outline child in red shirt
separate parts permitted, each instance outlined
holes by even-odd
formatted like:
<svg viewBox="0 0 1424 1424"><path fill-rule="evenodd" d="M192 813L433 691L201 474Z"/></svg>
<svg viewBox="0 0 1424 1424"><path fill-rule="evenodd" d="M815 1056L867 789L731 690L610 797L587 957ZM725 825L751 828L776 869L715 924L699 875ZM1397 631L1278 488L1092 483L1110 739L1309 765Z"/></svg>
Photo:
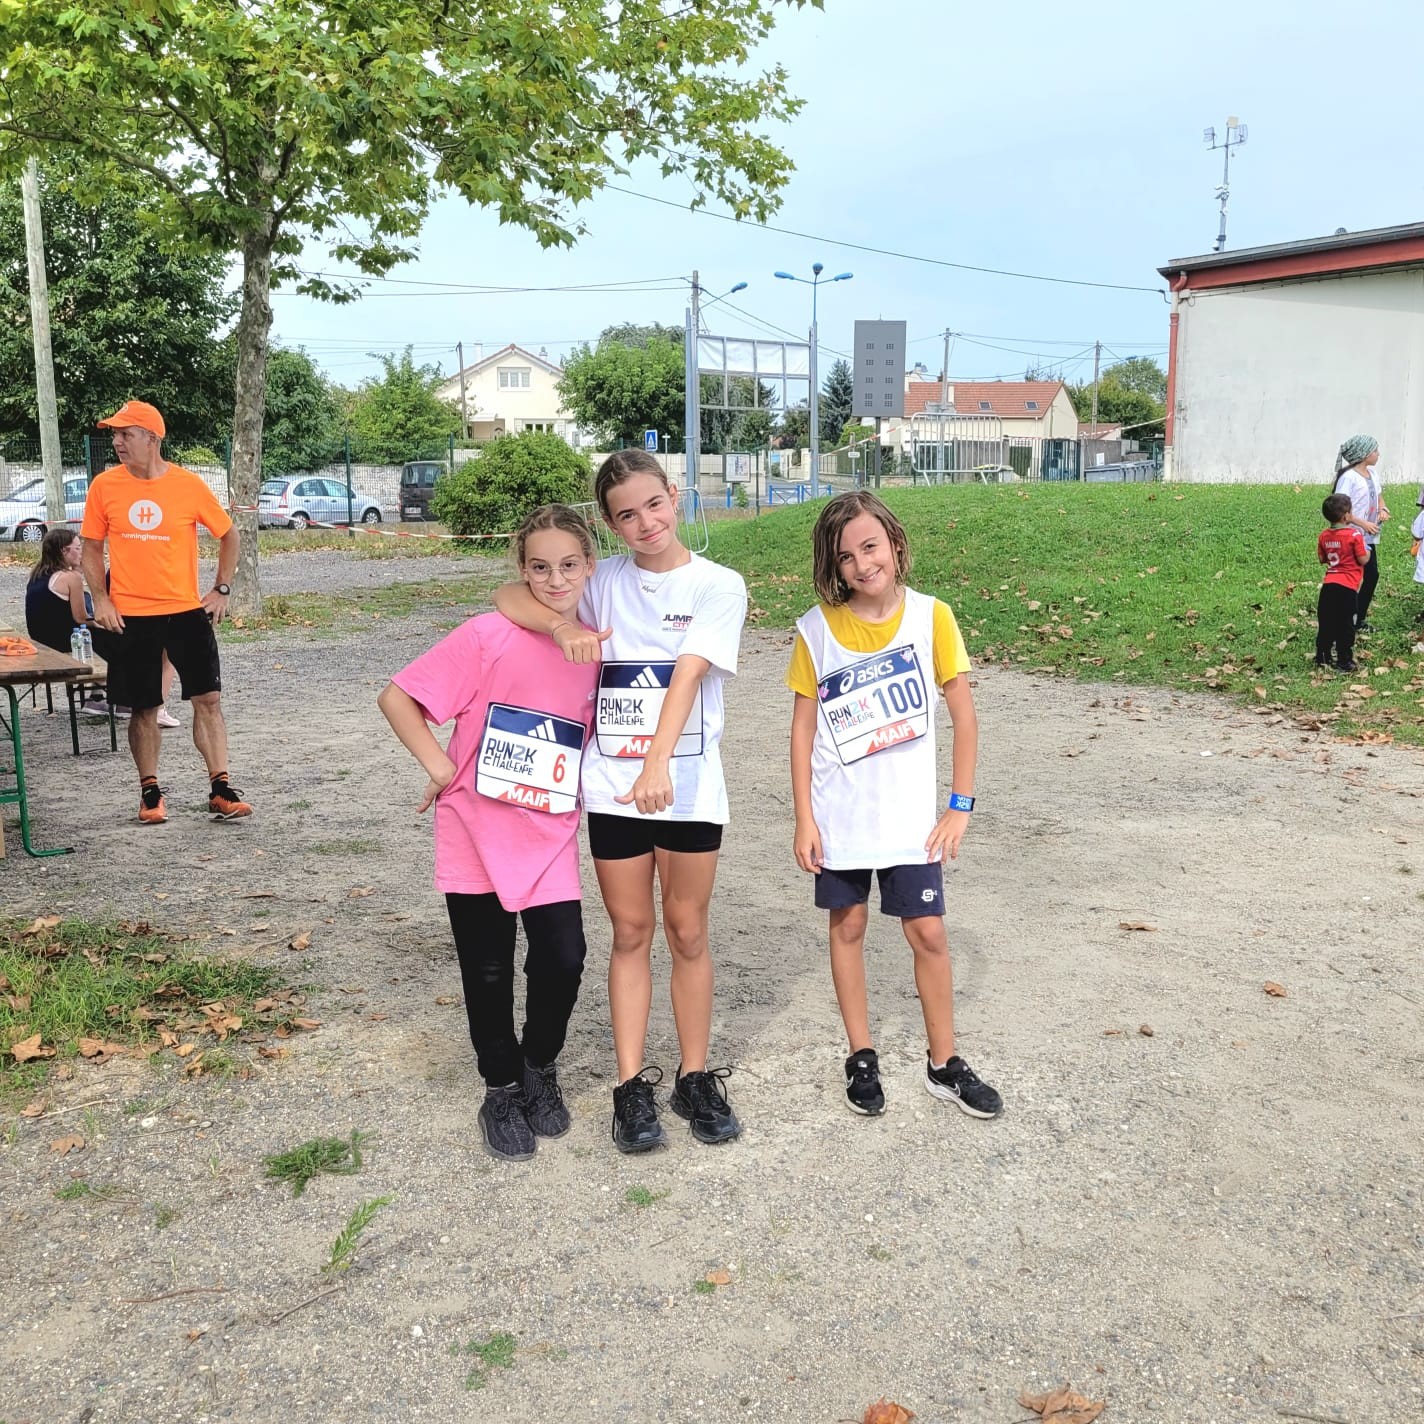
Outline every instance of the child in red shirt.
<svg viewBox="0 0 1424 1424"><path fill-rule="evenodd" d="M1323 501L1322 513L1329 525L1318 537L1317 551L1319 560L1327 569L1320 593L1318 607L1318 628L1315 663L1321 667L1330 666L1332 646L1336 654L1336 665L1343 673L1356 671L1353 656L1356 604L1369 554L1360 530L1345 523L1351 508L1348 494L1335 493Z"/></svg>

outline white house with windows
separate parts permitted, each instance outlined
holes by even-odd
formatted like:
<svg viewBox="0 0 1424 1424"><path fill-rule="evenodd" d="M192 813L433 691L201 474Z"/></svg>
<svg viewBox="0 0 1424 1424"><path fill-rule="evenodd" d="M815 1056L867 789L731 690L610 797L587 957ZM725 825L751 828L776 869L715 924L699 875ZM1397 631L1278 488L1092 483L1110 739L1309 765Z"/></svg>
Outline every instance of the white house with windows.
<svg viewBox="0 0 1424 1424"><path fill-rule="evenodd" d="M575 420L563 407L556 387L564 372L542 351L536 355L512 343L487 356L482 356L437 387L437 395L460 410L462 375L464 387L464 416L467 426L476 436L539 430L555 433L577 449L582 441Z"/></svg>

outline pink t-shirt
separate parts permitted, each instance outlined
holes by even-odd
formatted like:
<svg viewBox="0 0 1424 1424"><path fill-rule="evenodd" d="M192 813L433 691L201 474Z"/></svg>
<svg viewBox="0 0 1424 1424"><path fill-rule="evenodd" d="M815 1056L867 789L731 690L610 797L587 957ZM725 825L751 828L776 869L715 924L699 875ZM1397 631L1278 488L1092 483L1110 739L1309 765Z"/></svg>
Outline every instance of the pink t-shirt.
<svg viewBox="0 0 1424 1424"><path fill-rule="evenodd" d="M476 791L477 765L491 702L501 704L504 716L525 712L579 723L586 736L593 714L598 665L570 665L550 637L522 630L495 611L468 620L391 679L420 705L428 720L438 725L455 719L448 752L456 767L455 777L435 802L436 889L444 893L496 893L506 911L581 899L577 836L580 809L553 814L484 795ZM577 788L577 776L570 777L570 789Z"/></svg>

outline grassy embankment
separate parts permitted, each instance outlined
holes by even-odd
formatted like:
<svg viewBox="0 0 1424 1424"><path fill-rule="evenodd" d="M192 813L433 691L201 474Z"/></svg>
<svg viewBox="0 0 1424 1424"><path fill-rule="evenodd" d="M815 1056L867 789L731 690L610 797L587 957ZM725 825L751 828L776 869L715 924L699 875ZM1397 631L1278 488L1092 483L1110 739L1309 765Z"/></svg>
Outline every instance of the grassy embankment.
<svg viewBox="0 0 1424 1424"><path fill-rule="evenodd" d="M1424 650L1424 588L1413 583L1407 524L1415 511L1407 490L1396 491L1395 516L1382 542L1380 587L1369 619L1377 631L1357 643L1358 674L1348 677L1314 668L1315 605L1320 576L1315 551L1324 486L1051 485L888 490L888 501L907 528L914 559L913 586L942 597L955 609L975 663L996 662L1079 678L1222 692L1249 704L1272 708L1347 737L1424 745ZM806 505L714 529L709 556L739 569L748 581L754 624L787 628L813 601L809 536L819 505Z"/></svg>

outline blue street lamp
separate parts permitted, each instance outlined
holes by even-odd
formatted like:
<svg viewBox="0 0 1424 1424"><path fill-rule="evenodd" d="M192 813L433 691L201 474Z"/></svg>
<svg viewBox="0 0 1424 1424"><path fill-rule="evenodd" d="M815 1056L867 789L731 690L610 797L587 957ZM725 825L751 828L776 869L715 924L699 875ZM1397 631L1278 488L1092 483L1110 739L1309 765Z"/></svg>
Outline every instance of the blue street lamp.
<svg viewBox="0 0 1424 1424"><path fill-rule="evenodd" d="M813 277L808 279L783 271L775 271L774 277L811 285L813 289L813 305L809 347L810 383L809 409L811 468L811 492L813 499L818 493L819 459L819 409L817 297L819 285L850 280L854 274L846 271L831 278L822 278L823 264L817 261L812 267Z"/></svg>

